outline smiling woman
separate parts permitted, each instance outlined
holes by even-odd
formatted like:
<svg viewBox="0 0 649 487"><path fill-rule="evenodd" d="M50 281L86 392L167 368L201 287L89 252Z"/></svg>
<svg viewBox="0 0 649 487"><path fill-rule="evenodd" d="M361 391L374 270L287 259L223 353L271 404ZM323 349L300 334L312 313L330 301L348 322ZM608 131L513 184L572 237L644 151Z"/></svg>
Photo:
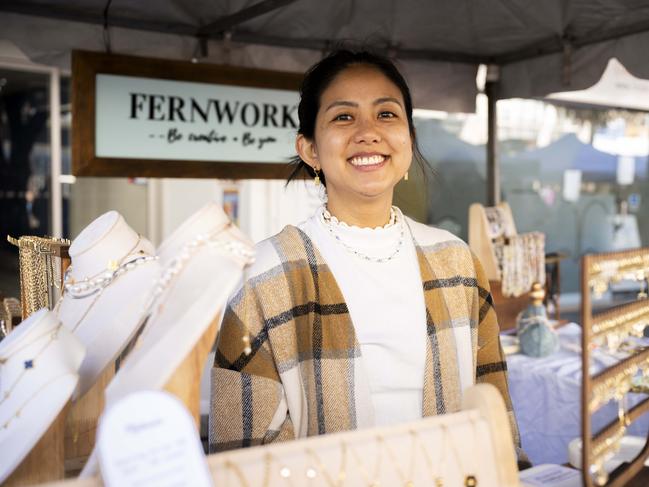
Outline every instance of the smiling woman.
<svg viewBox="0 0 649 487"><path fill-rule="evenodd" d="M518 432L509 397L505 364L498 337L498 326L485 273L467 245L450 233L414 222L392 204L394 188L407 172L413 158L420 158L416 143L410 92L404 79L389 59L365 52L336 51L308 70L302 85L294 172L289 181L305 170L326 188L328 200L311 218L256 245L257 260L229 302L220 331L213 374L210 425L210 449L216 451L364 427L400 423L459 410L464 389L478 382L488 382L498 387L509 408L515 445L519 446ZM519 448L519 460L527 461Z"/></svg>

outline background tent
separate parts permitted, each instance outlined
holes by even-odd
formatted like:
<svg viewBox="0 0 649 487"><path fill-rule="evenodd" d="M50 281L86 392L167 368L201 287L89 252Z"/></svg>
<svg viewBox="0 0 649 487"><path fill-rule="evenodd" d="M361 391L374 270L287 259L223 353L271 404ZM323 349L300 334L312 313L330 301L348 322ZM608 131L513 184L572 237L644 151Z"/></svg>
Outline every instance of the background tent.
<svg viewBox="0 0 649 487"><path fill-rule="evenodd" d="M0 31L3 37L13 42L35 62L68 66L70 49L78 48L182 59L197 57L210 61L297 71L302 71L335 43L348 40L359 41L381 49L402 63L413 87L417 106L452 111L473 111L476 91L475 80L478 63L500 66L499 88L493 95L499 98L542 96L552 92L582 89L594 84L601 76L609 59L614 56L635 76L649 79L649 66L644 53L649 42L649 4L640 0L548 0L541 2L502 0L469 1L441 0L368 0L328 2L317 0L160 0L154 3L120 0L0 0Z"/></svg>

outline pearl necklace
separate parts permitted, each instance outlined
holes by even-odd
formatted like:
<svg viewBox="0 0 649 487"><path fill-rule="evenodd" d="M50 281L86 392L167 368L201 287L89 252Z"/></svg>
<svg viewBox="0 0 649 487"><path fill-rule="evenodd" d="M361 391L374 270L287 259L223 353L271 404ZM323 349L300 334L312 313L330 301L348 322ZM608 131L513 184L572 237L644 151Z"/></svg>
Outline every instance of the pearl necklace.
<svg viewBox="0 0 649 487"><path fill-rule="evenodd" d="M151 256L143 255L122 264L113 269L109 268L104 271L97 276L91 279L87 278L79 282L74 281L67 271L64 286L65 292L75 299L85 298L95 294L101 291L107 287L119 277L124 274L144 264L158 259L158 256Z"/></svg>
<svg viewBox="0 0 649 487"><path fill-rule="evenodd" d="M171 287L171 283L184 269L191 258L200 250L205 247L222 250L236 257L242 258L247 266L254 261L255 252L242 242L219 238L221 232L232 224L229 222L208 235L198 235L190 241L184 244L178 256L174 257L165 268L160 277L156 282L152 292L145 306L145 312L148 314L155 303L162 294Z"/></svg>
<svg viewBox="0 0 649 487"><path fill-rule="evenodd" d="M379 263L384 263L390 261L396 257L403 247L405 232L404 216L398 208L392 206L390 210L390 218L388 223L384 228L390 227L398 223L400 227L399 239L394 250L387 257L376 257L370 256L354 248L343 241L339 234L336 233L335 228L341 224L323 205L322 212L320 216L321 220L325 225L332 237L344 247L347 251L356 256L370 262Z"/></svg>

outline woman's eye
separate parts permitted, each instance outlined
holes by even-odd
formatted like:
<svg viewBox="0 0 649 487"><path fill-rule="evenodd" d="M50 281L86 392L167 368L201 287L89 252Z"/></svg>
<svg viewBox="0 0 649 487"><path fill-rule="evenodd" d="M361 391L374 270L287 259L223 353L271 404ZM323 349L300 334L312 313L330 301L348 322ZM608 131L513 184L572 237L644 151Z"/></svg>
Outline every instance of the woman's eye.
<svg viewBox="0 0 649 487"><path fill-rule="evenodd" d="M335 116L334 121L350 121L352 118L350 114L342 113L344 114L339 114Z"/></svg>
<svg viewBox="0 0 649 487"><path fill-rule="evenodd" d="M381 111L379 114L379 118L393 118L397 116L392 112L390 111Z"/></svg>

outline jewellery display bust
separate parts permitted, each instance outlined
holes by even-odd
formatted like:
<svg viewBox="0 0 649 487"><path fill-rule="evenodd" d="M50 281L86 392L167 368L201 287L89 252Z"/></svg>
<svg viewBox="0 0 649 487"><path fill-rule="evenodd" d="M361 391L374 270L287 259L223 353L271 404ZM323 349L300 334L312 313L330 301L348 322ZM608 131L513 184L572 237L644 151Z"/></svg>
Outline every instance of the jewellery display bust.
<svg viewBox="0 0 649 487"><path fill-rule="evenodd" d="M205 206L191 217L160 245L158 252L159 260L162 270L153 288L147 308L150 313L147 323L136 344L111 382L106 389L106 407L132 392L147 389L162 390L201 341L207 343L205 350L197 354L195 376L182 378L186 388L198 379L203 368L203 363L214 342L220 318L225 308L226 300L242 277L243 268L252 261L252 244L239 230L232 226L221 207L214 202ZM81 475L93 475L97 466L96 457L94 452ZM195 406L186 404L191 412ZM198 394L196 394L196 408L198 408Z"/></svg>
<svg viewBox="0 0 649 487"><path fill-rule="evenodd" d="M252 256L252 244L231 224L222 209L216 204L209 204L198 211L160 245L158 255L162 271L154 287L148 322L134 349L130 354L122 367L106 390L107 403L137 389L161 389L186 356L193 348L210 325L224 310L227 297L241 278L243 268Z"/></svg>
<svg viewBox="0 0 649 487"><path fill-rule="evenodd" d="M83 344L60 323L53 313L44 308L30 316L0 343L0 448L2 452L0 464L0 483L4 482L7 478L20 464L50 427L71 397L79 380L78 370L85 353Z"/></svg>
<svg viewBox="0 0 649 487"><path fill-rule="evenodd" d="M143 318L145 302L151 291L151 287L161 269L155 258L153 245L130 227L119 213L111 211L100 216L87 226L72 243L69 250L71 265L65 277L65 292L56 309L59 318L66 328L73 332L87 348L87 354L80 371L79 397L89 390L103 370L116 359L133 336Z"/></svg>

